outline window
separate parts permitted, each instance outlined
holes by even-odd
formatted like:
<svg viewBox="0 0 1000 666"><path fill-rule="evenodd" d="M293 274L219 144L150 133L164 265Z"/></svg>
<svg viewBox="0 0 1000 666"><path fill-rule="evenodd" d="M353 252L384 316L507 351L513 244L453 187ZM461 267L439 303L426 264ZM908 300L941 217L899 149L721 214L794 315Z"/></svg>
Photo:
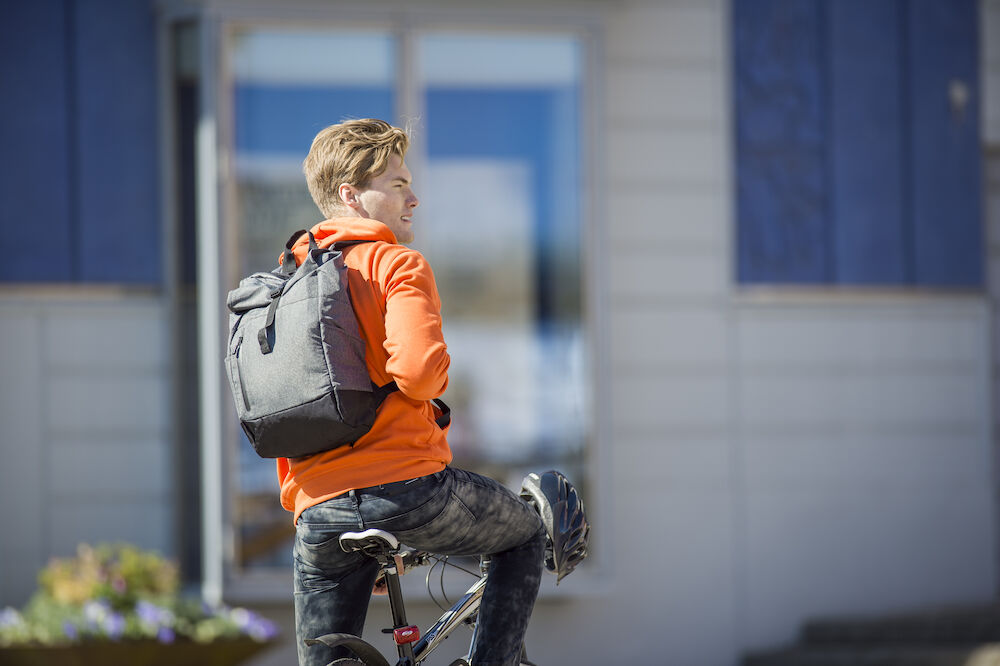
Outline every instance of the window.
<svg viewBox="0 0 1000 666"><path fill-rule="evenodd" d="M300 166L314 136L321 128L349 117L379 117L412 128L412 146L407 158L421 202L416 247L425 254L434 268L443 302L445 335L452 357L449 389L445 397L455 412L449 438L457 465L479 470L514 486L527 471L556 467L581 480L588 435L585 336L582 319L580 260L583 233L580 164L582 45L572 33L392 30L378 28L239 26L229 38L233 108L231 203L225 224L234 231L231 283L248 272L271 269L288 234L323 219L307 191ZM288 564L292 534L290 516L278 506L274 462L259 460L234 427L232 502L236 569L255 570Z"/></svg>
<svg viewBox="0 0 1000 666"><path fill-rule="evenodd" d="M977 3L971 0L944 3L925 0L870 2L863 0L739 0L733 5L737 159L738 275L741 283L757 283L979 287L983 279L978 90Z"/></svg>

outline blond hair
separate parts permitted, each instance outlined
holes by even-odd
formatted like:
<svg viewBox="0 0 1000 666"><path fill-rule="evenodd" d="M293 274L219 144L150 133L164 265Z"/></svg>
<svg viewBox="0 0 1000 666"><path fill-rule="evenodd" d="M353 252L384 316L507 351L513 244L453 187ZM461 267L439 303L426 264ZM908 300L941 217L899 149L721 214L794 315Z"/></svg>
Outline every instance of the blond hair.
<svg viewBox="0 0 1000 666"><path fill-rule="evenodd" d="M409 146L409 137L406 131L377 119L361 119L346 121L326 127L317 134L303 163L303 170L311 196L323 215L330 219L343 212L344 206L338 191L341 184L346 183L359 188L366 188L371 180L385 171L393 154L403 158Z"/></svg>

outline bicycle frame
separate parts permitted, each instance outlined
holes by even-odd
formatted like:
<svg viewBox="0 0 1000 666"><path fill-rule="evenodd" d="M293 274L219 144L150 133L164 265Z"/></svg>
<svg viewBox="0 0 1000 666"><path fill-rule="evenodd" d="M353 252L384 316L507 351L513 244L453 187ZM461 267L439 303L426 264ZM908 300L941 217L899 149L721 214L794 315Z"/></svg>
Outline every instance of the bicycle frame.
<svg viewBox="0 0 1000 666"><path fill-rule="evenodd" d="M484 589L488 575L484 573L482 577L475 582L462 597L451 606L427 631L413 647L414 658L417 664L424 659L450 635L455 628L470 620L478 613ZM390 607L394 603L390 596ZM471 641L475 641L475 633ZM402 604L401 596L398 603Z"/></svg>
<svg viewBox="0 0 1000 666"><path fill-rule="evenodd" d="M486 567L482 566L482 574L456 602L420 637L418 627L408 624L399 577L403 564L398 550L380 544L374 548L362 550L378 561L386 586L392 619L392 627L385 632L392 633L397 646L398 658L395 666L414 666L426 659L459 625L471 622L479 610L488 575ZM376 648L359 637L348 634L328 634L317 638L306 640L307 645L323 644L330 648L345 647L351 650L368 666L390 666L388 662ZM476 639L474 630L470 647ZM452 664L463 663L460 659Z"/></svg>

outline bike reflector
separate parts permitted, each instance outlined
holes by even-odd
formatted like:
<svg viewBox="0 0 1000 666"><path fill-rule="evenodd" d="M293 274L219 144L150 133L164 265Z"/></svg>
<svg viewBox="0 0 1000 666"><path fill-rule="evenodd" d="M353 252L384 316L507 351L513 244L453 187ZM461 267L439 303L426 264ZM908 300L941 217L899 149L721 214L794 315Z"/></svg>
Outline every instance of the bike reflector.
<svg viewBox="0 0 1000 666"><path fill-rule="evenodd" d="M414 625L402 627L393 630L393 636L396 643L400 645L415 642L420 638L419 628Z"/></svg>

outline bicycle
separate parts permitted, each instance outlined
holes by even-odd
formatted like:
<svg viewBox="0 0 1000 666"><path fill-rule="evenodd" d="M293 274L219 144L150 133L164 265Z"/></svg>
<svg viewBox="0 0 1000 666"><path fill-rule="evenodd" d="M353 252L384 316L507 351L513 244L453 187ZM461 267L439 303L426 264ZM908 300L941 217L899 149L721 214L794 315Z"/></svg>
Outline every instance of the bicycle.
<svg viewBox="0 0 1000 666"><path fill-rule="evenodd" d="M403 549L397 538L388 532L376 528L359 532L346 532L340 536L340 546L347 552L360 552L375 559L380 566L376 586L384 580L393 626L382 631L392 634L399 656L394 666L415 666L422 662L460 626L468 626L473 632L470 644L470 653L451 662L449 666L469 666L469 656L475 641L476 621L488 575L489 557L480 557L480 576L457 601L422 635L418 627L407 622L399 576L412 568L433 563L427 575L427 588L433 600L430 577L435 565L456 566L445 557L418 550ZM532 474L525 478L521 494L539 513L548 534L545 566L561 579L586 557L589 529L582 503L572 485L561 473L550 471L542 475ZM304 641L309 646L321 644L331 648L344 647L356 656L337 658L329 666L390 666L389 662L374 646L357 636L344 633L332 633ZM522 645L520 662L522 666L535 666L527 658L525 649Z"/></svg>

